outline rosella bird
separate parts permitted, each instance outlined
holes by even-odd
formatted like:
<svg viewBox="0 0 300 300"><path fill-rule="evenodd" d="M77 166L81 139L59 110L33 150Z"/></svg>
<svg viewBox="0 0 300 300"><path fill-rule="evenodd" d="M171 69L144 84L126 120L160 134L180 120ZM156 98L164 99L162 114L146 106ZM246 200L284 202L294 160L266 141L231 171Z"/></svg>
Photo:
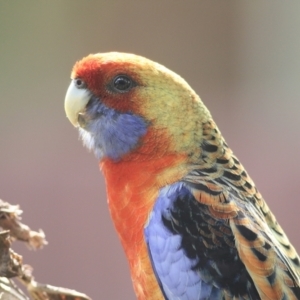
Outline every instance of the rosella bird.
<svg viewBox="0 0 300 300"><path fill-rule="evenodd" d="M246 171L224 140L209 111L187 82L178 75L159 64L145 58L131 54L113 52L89 55L76 63L71 74L72 79L65 98L65 108L67 116L73 125L79 128L79 132L85 146L94 151L106 181L109 209L129 263L134 289L138 299L196 300L201 299L267 299L271 300L300 299L300 263L298 255Z"/></svg>

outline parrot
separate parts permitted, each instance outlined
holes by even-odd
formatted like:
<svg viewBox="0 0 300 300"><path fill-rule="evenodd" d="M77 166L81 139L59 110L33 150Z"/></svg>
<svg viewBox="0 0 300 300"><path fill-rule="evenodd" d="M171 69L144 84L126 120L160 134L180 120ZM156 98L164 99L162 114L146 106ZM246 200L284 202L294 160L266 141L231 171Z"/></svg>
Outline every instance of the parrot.
<svg viewBox="0 0 300 300"><path fill-rule="evenodd" d="M67 118L78 129L80 138L85 146L95 154L105 180L108 205L111 217L127 258L134 290L138 300L161 300L248 299L288 300L300 299L300 261L297 253L246 170L227 144L208 109L197 94L182 77L160 64L138 55L118 52L89 54L75 63L71 73L71 81L65 96L64 106Z"/></svg>

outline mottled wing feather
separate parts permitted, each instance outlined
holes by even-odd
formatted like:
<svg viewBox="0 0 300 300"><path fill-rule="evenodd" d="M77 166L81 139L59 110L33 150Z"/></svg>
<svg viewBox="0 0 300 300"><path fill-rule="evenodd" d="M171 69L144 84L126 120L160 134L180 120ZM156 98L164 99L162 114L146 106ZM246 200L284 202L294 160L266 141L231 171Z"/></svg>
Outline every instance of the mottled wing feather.
<svg viewBox="0 0 300 300"><path fill-rule="evenodd" d="M166 299L194 300L207 299L258 299L258 293L248 272L239 257L234 241L234 237L228 220L216 217L212 215L208 205L203 204L196 200L189 187L184 183L176 183L162 189L151 213L148 224L145 228L145 237L155 273Z"/></svg>
<svg viewBox="0 0 300 300"><path fill-rule="evenodd" d="M198 258L189 256L184 245L186 236L182 232L173 230L173 225L176 223L182 230L184 227L183 219L177 220L175 215L177 210L177 202L183 200L189 201L192 197L191 193L180 184L166 187L161 191L150 216L149 221L144 230L146 242L148 247L149 254L154 272L165 299L199 300L210 299L221 299L222 294L219 289L215 287L210 283L203 280L200 275L197 266Z"/></svg>
<svg viewBox="0 0 300 300"><path fill-rule="evenodd" d="M299 283L300 267L298 255L258 191L253 182L225 142L213 121L204 124L201 160L205 163L198 165L183 179L191 189L194 196L198 201L206 206L211 216L218 220L228 220L239 256L253 280L262 299L299 299Z"/></svg>

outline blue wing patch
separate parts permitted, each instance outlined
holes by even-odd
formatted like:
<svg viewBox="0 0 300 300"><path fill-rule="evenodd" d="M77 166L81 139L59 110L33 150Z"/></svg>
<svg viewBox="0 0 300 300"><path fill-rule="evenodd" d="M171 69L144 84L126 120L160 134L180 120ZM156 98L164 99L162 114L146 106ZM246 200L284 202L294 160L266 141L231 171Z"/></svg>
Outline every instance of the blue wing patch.
<svg viewBox="0 0 300 300"><path fill-rule="evenodd" d="M245 266L241 260L235 244L234 236L227 219L218 218L211 214L209 207L201 203L195 199L187 184L183 182L179 182L172 185L164 187L159 194L144 230L145 238L155 274L166 299L188 300L221 299L259 299L259 295L252 279Z"/></svg>
<svg viewBox="0 0 300 300"><path fill-rule="evenodd" d="M177 234L169 230L164 220L170 220L172 216L171 212L175 202L180 194L183 197L192 197L190 191L185 187L183 183L177 183L170 186L164 187L161 191L149 218L149 221L144 230L145 238L148 246L149 254L152 260L152 264L154 271L163 293L166 299L194 300L215 299L221 299L221 290L206 282L201 278L199 270L196 269L199 264L199 257L194 258L188 257L186 250L182 247L183 241L183 236L179 233Z"/></svg>

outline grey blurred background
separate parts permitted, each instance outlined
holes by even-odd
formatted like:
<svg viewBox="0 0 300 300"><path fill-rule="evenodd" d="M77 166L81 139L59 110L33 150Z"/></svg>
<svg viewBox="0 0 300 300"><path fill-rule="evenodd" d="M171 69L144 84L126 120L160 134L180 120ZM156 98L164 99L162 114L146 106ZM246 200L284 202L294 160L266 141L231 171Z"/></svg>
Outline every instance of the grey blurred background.
<svg viewBox="0 0 300 300"><path fill-rule="evenodd" d="M25 262L34 265L34 274L39 281L76 289L86 293L94 299L134 299L127 263L111 221L107 207L104 182L96 160L79 142L77 132L66 119L63 107L64 96L69 83L70 72L75 61L90 53L112 51L130 52L142 55L159 62L183 76L197 92L210 110L229 144L245 166L295 246L300 251L299 223L300 151L299 129L300 125L299 97L300 61L300 1L269 1L212 0L190 1L159 0L145 1L76 1L72 0L56 1L0 1L0 198L15 204L20 204L24 211L23 221L34 229L43 228L50 244L40 251L29 251L22 245L17 245L13 248L23 255Z"/></svg>

